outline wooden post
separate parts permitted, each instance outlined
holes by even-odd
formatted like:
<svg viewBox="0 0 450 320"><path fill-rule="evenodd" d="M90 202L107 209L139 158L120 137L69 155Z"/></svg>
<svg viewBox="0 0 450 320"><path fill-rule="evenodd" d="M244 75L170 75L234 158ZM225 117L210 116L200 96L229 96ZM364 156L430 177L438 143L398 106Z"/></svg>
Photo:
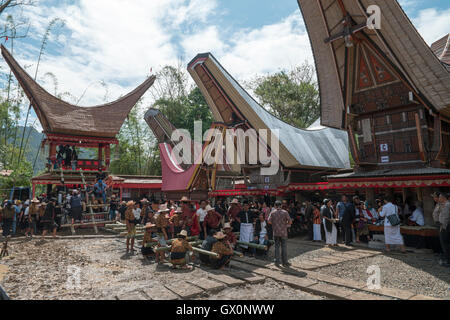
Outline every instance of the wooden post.
<svg viewBox="0 0 450 320"><path fill-rule="evenodd" d="M366 201L367 201L373 205L371 206L375 206L375 190L372 188L367 188L365 189L366 197Z"/></svg>
<svg viewBox="0 0 450 320"><path fill-rule="evenodd" d="M98 149L98 155L99 169L102 168L103 164L102 166L103 158L103 144L99 144Z"/></svg>
<svg viewBox="0 0 450 320"><path fill-rule="evenodd" d="M435 205L433 198L431 197L432 189L429 187L425 187L423 188L419 188L417 189L421 196L420 200L423 204L424 216L425 224L428 225L433 225L433 219L432 215Z"/></svg>
<svg viewBox="0 0 450 320"><path fill-rule="evenodd" d="M32 184L32 199L36 198L35 197L36 186L34 182Z"/></svg>
<svg viewBox="0 0 450 320"><path fill-rule="evenodd" d="M110 145L106 145L105 148L105 164L107 169L109 168L110 162Z"/></svg>

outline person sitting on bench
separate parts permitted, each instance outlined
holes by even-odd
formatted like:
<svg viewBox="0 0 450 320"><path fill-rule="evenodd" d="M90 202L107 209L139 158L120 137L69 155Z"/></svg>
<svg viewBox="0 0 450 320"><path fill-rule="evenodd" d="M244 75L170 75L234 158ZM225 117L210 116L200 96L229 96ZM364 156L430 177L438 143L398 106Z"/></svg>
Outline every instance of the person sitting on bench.
<svg viewBox="0 0 450 320"><path fill-rule="evenodd" d="M424 226L425 224L424 219L424 215L421 202L417 201L416 204L416 208L412 214L408 219L407 221L409 226Z"/></svg>

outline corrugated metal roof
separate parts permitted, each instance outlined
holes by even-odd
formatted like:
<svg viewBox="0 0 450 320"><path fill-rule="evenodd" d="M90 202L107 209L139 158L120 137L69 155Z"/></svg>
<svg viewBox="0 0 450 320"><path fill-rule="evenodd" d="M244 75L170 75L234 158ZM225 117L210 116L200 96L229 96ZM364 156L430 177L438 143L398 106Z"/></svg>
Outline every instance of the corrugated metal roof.
<svg viewBox="0 0 450 320"><path fill-rule="evenodd" d="M318 130L304 130L296 128L286 123L272 115L255 101L225 69L219 64L211 54L211 57L216 63L233 86L237 90L250 106L256 114L267 126L270 130L279 129L279 139L293 155L301 165L318 167L341 168L350 168L349 152L348 145L348 136L346 131L329 128Z"/></svg>
<svg viewBox="0 0 450 320"><path fill-rule="evenodd" d="M201 57L207 57L206 60L212 61L221 74L243 99L251 109L253 117L247 117L247 119L252 126L257 129L261 129L256 123L256 117L260 119L270 130L278 129L279 133L277 136L279 140L297 161L299 166L317 167L326 168L350 168L349 152L348 145L348 136L346 131L329 128L314 130L304 130L296 128L286 123L272 115L256 102L226 70L219 63L211 53L198 55ZM245 107L235 102L236 107L240 109ZM221 83L223 89L226 90L226 86ZM205 95L209 93L202 90ZM198 60L194 57L193 61Z"/></svg>
<svg viewBox="0 0 450 320"><path fill-rule="evenodd" d="M382 170L376 170L368 172L350 173L341 174L328 176L327 178L332 179L339 179L358 178L379 177L402 176L413 176L418 175L416 176L435 175L450 175L450 169L434 168L429 167L425 168L418 168L404 169Z"/></svg>

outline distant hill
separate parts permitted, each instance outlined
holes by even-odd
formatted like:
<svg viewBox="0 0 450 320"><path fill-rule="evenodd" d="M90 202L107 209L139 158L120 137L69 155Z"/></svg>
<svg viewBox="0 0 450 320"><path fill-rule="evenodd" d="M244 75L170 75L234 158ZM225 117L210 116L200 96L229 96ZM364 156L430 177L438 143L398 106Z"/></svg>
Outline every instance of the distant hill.
<svg viewBox="0 0 450 320"><path fill-rule="evenodd" d="M29 134L29 138L27 148L25 152L25 156L28 162L30 162L32 166L35 159L38 151L40 147L44 135L36 130L35 128L31 127L27 127L25 133L24 144L26 141ZM40 152L36 161L36 165L34 174L40 172L45 169L46 155ZM20 141L22 137L23 131L23 127L19 127L17 135L16 146L20 146Z"/></svg>
<svg viewBox="0 0 450 320"><path fill-rule="evenodd" d="M35 159L41 145L44 134L39 132L33 127L27 127L25 133L24 144L29 134L29 139L27 149L25 153L26 159L33 165ZM41 150L36 161L36 164L34 172L35 175L45 169L47 154L42 152ZM92 148L87 150L80 150L79 155L80 158L88 159L92 159L96 158L96 152ZM23 127L19 127L17 137L16 146L20 146L20 140L22 136L23 132Z"/></svg>

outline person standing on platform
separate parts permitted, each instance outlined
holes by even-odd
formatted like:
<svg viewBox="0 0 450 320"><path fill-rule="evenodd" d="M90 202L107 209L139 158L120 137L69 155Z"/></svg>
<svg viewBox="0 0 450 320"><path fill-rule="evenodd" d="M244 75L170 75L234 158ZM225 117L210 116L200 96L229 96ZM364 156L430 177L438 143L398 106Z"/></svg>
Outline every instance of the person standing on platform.
<svg viewBox="0 0 450 320"><path fill-rule="evenodd" d="M118 201L116 200L116 196L113 194L111 197L109 209L109 220L112 221L116 220L116 215L118 208Z"/></svg>
<svg viewBox="0 0 450 320"><path fill-rule="evenodd" d="M73 147L72 152L71 162L72 170L75 171L77 170L78 159L78 155L76 151L75 147Z"/></svg>
<svg viewBox="0 0 450 320"><path fill-rule="evenodd" d="M72 224L74 224L76 220L77 221L81 222L82 220L82 204L81 197L77 189L75 189L74 188L72 197L70 199L70 207L72 220Z"/></svg>
<svg viewBox="0 0 450 320"><path fill-rule="evenodd" d="M268 222L272 226L274 241L275 239L275 263L278 268L281 262L285 268L290 265L288 261L287 254L288 229L291 225L292 221L287 211L281 209L282 202L278 200L275 203L275 210L272 212ZM280 254L280 245L281 247L281 257Z"/></svg>
<svg viewBox="0 0 450 320"><path fill-rule="evenodd" d="M400 221L400 217L398 215L398 209L392 202L392 198L387 196L384 200L384 204L380 213L380 216L384 218L385 249L385 252L390 252L390 245L400 245L402 253L406 253L403 237L402 238L400 227L400 223L399 223L394 226L391 224L389 216L397 216L396 218L398 222ZM393 221L395 217L393 217L392 220Z"/></svg>

